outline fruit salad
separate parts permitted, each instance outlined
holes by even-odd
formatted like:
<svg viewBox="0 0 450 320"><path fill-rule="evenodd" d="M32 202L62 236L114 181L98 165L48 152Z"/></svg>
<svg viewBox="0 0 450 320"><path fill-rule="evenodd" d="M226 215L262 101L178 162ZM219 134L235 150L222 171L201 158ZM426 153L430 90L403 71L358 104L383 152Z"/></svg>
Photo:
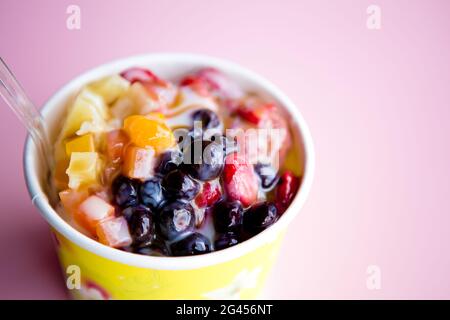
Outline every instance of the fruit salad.
<svg viewBox="0 0 450 320"><path fill-rule="evenodd" d="M247 92L218 70L210 68L196 70L175 82L163 79L145 68L134 67L98 80L83 87L68 105L68 109L55 143L55 166L52 173L54 185L59 196L58 212L78 230L105 245L137 254L161 256L185 256L203 254L235 246L268 228L278 220L291 203L301 184L302 170L287 118L278 104L252 92Z"/></svg>

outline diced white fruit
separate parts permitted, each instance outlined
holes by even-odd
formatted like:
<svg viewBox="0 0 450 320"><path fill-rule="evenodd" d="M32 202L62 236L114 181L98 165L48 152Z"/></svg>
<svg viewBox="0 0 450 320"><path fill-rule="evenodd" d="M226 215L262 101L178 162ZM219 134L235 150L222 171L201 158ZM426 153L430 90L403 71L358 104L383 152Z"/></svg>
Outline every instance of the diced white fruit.
<svg viewBox="0 0 450 320"><path fill-rule="evenodd" d="M104 220L99 223L96 230L98 238L100 242L111 247L121 247L128 246L132 243L132 239L129 231L128 224L124 217L115 218Z"/></svg>
<svg viewBox="0 0 450 320"><path fill-rule="evenodd" d="M94 224L98 223L98 222L114 215L114 207L110 205L110 204L100 197L96 195L92 195L85 200L80 204L79 209L80 214L84 215L85 220Z"/></svg>

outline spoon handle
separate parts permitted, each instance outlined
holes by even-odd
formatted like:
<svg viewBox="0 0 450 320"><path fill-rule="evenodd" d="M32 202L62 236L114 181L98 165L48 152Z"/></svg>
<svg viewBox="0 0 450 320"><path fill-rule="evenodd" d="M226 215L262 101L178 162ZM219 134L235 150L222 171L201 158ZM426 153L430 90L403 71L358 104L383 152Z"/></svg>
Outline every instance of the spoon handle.
<svg viewBox="0 0 450 320"><path fill-rule="evenodd" d="M51 149L45 124L38 110L25 93L22 87L1 57L0 58L0 94L28 131L30 135L40 152L49 169L51 168Z"/></svg>

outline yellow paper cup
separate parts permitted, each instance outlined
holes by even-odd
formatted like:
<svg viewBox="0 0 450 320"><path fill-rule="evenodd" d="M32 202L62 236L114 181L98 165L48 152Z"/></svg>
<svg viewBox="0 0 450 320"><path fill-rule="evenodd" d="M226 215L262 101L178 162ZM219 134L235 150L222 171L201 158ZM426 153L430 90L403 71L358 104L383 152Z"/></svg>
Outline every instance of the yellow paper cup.
<svg viewBox="0 0 450 320"><path fill-rule="evenodd" d="M107 247L77 231L61 217L50 205L45 191L46 187L44 165L37 156L37 148L28 136L24 152L24 169L28 189L33 202L50 225L55 241L58 254L70 293L77 299L97 298L102 299L219 299L236 298L251 299L260 297L267 276L276 258L284 232L291 221L299 212L305 201L312 183L314 167L314 155L312 142L308 128L299 111L292 101L272 84L258 75L233 63L205 56L186 54L150 54L120 60L92 69L71 81L53 95L42 109L42 114L49 128L50 136L56 136L68 102L79 90L82 86L101 77L135 66L147 67L163 78L178 79L186 73L202 67L214 67L224 72L245 89L257 92L279 103L285 110L291 125L295 143L299 150L300 156L299 166L303 174L301 186L290 207L274 225L243 243L223 250L198 256L180 257L154 257L135 254Z"/></svg>

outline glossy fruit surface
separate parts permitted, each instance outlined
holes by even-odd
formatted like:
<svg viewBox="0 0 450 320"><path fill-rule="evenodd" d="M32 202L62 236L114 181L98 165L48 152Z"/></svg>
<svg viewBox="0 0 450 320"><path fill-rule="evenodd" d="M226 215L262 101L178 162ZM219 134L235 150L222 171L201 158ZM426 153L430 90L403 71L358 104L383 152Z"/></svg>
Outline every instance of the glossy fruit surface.
<svg viewBox="0 0 450 320"><path fill-rule="evenodd" d="M221 186L218 180L210 180L212 181L204 182L202 188L202 189L196 197L195 200L196 205L200 208L203 208L208 207L212 205L220 199L222 194L221 190Z"/></svg>
<svg viewBox="0 0 450 320"><path fill-rule="evenodd" d="M106 134L106 153L109 159L114 163L118 163L123 160L124 152L129 140L126 134L123 130L119 129L110 131Z"/></svg>
<svg viewBox="0 0 450 320"><path fill-rule="evenodd" d="M92 233L94 233L97 226L100 221L113 217L115 213L114 207L104 200L96 195L92 195L83 201L79 206L78 210L75 214L74 219L84 228Z"/></svg>
<svg viewBox="0 0 450 320"><path fill-rule="evenodd" d="M156 151L160 152L174 145L175 140L171 130L164 122L157 119L153 119L140 115L133 115L128 117L124 121L124 129L133 144L139 147L153 147Z"/></svg>
<svg viewBox="0 0 450 320"><path fill-rule="evenodd" d="M212 209L213 214L214 224L216 231L224 233L225 232L236 230L240 227L242 223L243 213L243 209L241 204L237 201L230 202L226 201L220 201L215 204Z"/></svg>
<svg viewBox="0 0 450 320"><path fill-rule="evenodd" d="M199 183L193 179L189 177L189 175L179 170L174 170L167 174L162 180L162 185L165 197L172 199L183 199L190 200L194 198L198 193L200 189Z"/></svg>
<svg viewBox="0 0 450 320"><path fill-rule="evenodd" d="M95 147L93 134L86 134L81 136L73 138L66 142L66 152L67 156L71 156L72 152L93 152L95 151Z"/></svg>
<svg viewBox="0 0 450 320"><path fill-rule="evenodd" d="M143 148L131 145L126 148L124 156L124 162L122 168L122 173L128 177L132 178L137 179L145 180L153 176L154 170L154 164L156 160L154 148L148 147Z"/></svg>
<svg viewBox="0 0 450 320"><path fill-rule="evenodd" d="M73 216L78 210L79 206L84 200L88 198L89 194L88 194L87 190L76 190L69 189L62 191L59 193L59 197L63 206L65 211L71 215Z"/></svg>
<svg viewBox="0 0 450 320"><path fill-rule="evenodd" d="M225 189L230 200L235 200L239 201L246 207L252 204L257 200L258 188L258 180L253 168L254 166L236 153L231 153L225 157L225 164L223 172L223 178Z"/></svg>
<svg viewBox="0 0 450 320"><path fill-rule="evenodd" d="M184 256L197 255L207 253L211 251L211 244L208 238L199 233L193 233L176 242L171 245L171 251L173 256Z"/></svg>
<svg viewBox="0 0 450 320"><path fill-rule="evenodd" d="M118 206L123 207L135 206L139 203L138 194L139 186L139 182L128 178L123 176L118 176L113 182L111 187L112 189L113 195L115 202Z"/></svg>
<svg viewBox="0 0 450 320"><path fill-rule="evenodd" d="M186 202L180 201L176 201L171 203L166 204L159 212L157 228L160 234L164 239L168 240L172 240L185 233L193 230L195 222L194 210L190 204Z"/></svg>
<svg viewBox="0 0 450 320"><path fill-rule="evenodd" d="M254 167L255 172L257 173L260 179L262 188L266 190L268 190L272 189L278 181L279 177L278 178L277 171L269 164L265 164L257 163Z"/></svg>
<svg viewBox="0 0 450 320"><path fill-rule="evenodd" d="M255 235L262 231L271 225L276 221L277 217L277 208L274 203L267 202L263 202L254 205L247 210L244 215L243 220L243 225L244 229L247 233L251 235Z"/></svg>
<svg viewBox="0 0 450 320"><path fill-rule="evenodd" d="M220 124L220 120L216 113L214 111L207 109L199 109L192 114L192 118L194 122L198 122L200 123L200 127L205 130L215 128L219 126Z"/></svg>
<svg viewBox="0 0 450 320"><path fill-rule="evenodd" d="M207 181L218 177L223 170L224 162L224 157L223 146L219 143L195 139L185 151L182 168L197 180Z"/></svg>
<svg viewBox="0 0 450 320"><path fill-rule="evenodd" d="M226 233L220 234L214 243L214 249L217 250L221 250L235 245L239 243L239 238L237 234L233 232L228 232Z"/></svg>
<svg viewBox="0 0 450 320"><path fill-rule="evenodd" d="M141 247L151 245L154 239L155 235L155 231L153 218L151 212L142 209L134 212L128 221L129 221L129 227L130 231L133 241L133 245Z"/></svg>
<svg viewBox="0 0 450 320"><path fill-rule="evenodd" d="M98 181L101 162L99 156L97 152L72 152L71 154L69 166L66 171L69 178L69 182L68 184L71 189L77 189L82 186L98 184Z"/></svg>
<svg viewBox="0 0 450 320"><path fill-rule="evenodd" d="M276 194L276 202L278 207L281 212L285 211L292 201L299 187L300 183L300 178L296 176L290 171L286 171L281 177L277 187Z"/></svg>
<svg viewBox="0 0 450 320"><path fill-rule="evenodd" d="M118 217L101 221L97 226L96 233L100 242L108 246L117 248L131 245L132 241L131 235L130 235L127 221L122 217Z"/></svg>
<svg viewBox="0 0 450 320"><path fill-rule="evenodd" d="M183 161L183 156L181 152L177 151L168 151L164 153L159 157L159 162L155 170L155 172L161 175L165 175L170 172L178 168L179 164Z"/></svg>
<svg viewBox="0 0 450 320"><path fill-rule="evenodd" d="M152 177L144 182L140 187L139 192L140 198L142 203L147 206L154 210L156 210L162 202L164 198L161 183L161 177Z"/></svg>

